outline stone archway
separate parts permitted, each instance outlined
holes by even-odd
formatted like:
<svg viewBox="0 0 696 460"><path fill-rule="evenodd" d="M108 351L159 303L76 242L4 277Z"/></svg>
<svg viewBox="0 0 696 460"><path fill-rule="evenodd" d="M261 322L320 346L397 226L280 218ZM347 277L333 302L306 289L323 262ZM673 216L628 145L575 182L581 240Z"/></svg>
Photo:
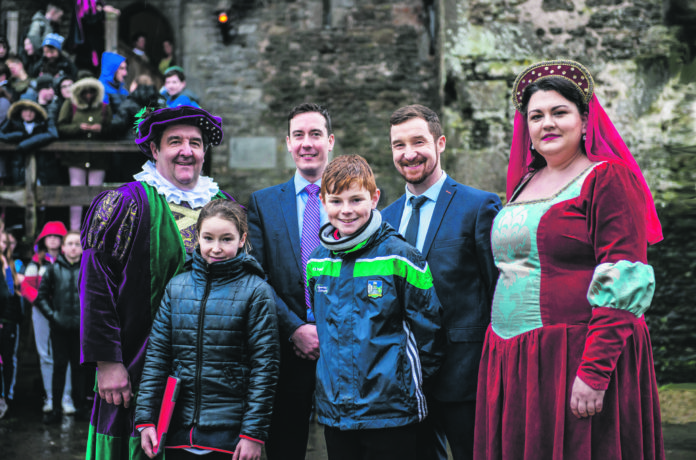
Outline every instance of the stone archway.
<svg viewBox="0 0 696 460"><path fill-rule="evenodd" d="M136 71L129 72L128 83L137 75L143 73L148 73L161 83L161 79L156 67L163 56L162 43L165 39L176 40L172 26L166 16L149 2L140 1L131 4L121 10L118 29L119 45L119 52L130 58L136 58L132 51L132 36L137 33L144 33L146 37L146 53L149 59L149 66L140 62L135 65L137 59L129 59L129 68Z"/></svg>

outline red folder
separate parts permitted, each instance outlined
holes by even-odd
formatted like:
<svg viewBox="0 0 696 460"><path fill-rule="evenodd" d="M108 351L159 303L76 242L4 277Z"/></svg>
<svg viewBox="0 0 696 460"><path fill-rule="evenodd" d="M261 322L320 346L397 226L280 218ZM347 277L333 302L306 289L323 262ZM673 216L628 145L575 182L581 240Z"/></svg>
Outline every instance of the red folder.
<svg viewBox="0 0 696 460"><path fill-rule="evenodd" d="M178 377L168 376L161 407L156 432L157 430L158 448L154 450L155 455L160 448L164 448L164 443L174 409L180 386L180 380Z"/></svg>

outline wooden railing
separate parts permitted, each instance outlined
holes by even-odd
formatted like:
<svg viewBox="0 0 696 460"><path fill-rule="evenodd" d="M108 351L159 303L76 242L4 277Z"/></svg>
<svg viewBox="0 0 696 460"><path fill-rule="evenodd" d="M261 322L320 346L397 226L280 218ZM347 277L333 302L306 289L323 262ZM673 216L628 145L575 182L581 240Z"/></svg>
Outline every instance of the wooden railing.
<svg viewBox="0 0 696 460"><path fill-rule="evenodd" d="M71 141L59 140L40 149L25 153L25 186L0 186L0 207L20 207L25 209L25 235L31 239L36 235L37 217L37 209L41 207L52 207L87 206L98 193L113 188L119 184L106 184L102 186L37 185L37 163L40 168L42 155L52 153L61 153L65 155L76 152L93 152L105 155L119 153L132 154L139 162L143 157L132 140L116 141ZM16 146L0 142L0 155L6 152L14 151Z"/></svg>

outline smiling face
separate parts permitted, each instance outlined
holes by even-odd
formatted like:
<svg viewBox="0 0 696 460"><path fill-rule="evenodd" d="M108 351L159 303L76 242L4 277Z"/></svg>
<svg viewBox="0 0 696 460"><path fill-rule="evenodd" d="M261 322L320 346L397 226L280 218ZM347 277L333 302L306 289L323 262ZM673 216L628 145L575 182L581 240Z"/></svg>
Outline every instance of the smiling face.
<svg viewBox="0 0 696 460"><path fill-rule="evenodd" d="M73 82L71 79L64 79L60 84L60 91L63 98L68 99L71 97L71 89Z"/></svg>
<svg viewBox="0 0 696 460"><path fill-rule="evenodd" d="M178 75L171 75L165 79L165 83L164 84L165 88L171 97L176 96L182 92L186 86L186 81L181 80Z"/></svg>
<svg viewBox="0 0 696 460"><path fill-rule="evenodd" d="M201 223L198 237L201 255L206 262L210 264L231 259L235 257L240 249L244 246L246 238L246 232L240 236L239 231L234 222L218 216L210 216Z"/></svg>
<svg viewBox="0 0 696 460"><path fill-rule="evenodd" d="M416 194L421 194L438 181L442 174L440 162L440 157L445 148L446 142L445 135L441 136L436 140L430 132L427 122L421 118L413 118L403 123L391 126L390 138L394 164L397 170L409 184L409 189Z"/></svg>
<svg viewBox="0 0 696 460"><path fill-rule="evenodd" d="M153 156L156 161L156 169L165 179L178 188L184 190L192 190L197 184L203 164L205 152L201 132L198 127L186 125L175 125L167 128L163 133L159 147L152 141L150 145Z"/></svg>
<svg viewBox="0 0 696 460"><path fill-rule="evenodd" d="M319 180L328 162L328 154L334 147L334 135L327 132L326 121L319 112L307 112L296 115L290 122L289 128L289 135L286 140L288 150L291 154L299 172L307 181L314 182Z"/></svg>
<svg viewBox="0 0 696 460"><path fill-rule="evenodd" d="M354 181L350 187L340 192L334 194L328 193L321 197L322 202L327 213L328 220L339 232L340 236L348 236L353 234L368 222L371 215L372 210L376 208L379 200L380 192L378 188L371 196L369 191Z"/></svg>
<svg viewBox="0 0 696 460"><path fill-rule="evenodd" d="M531 96L527 108L527 120L531 141L536 151L544 157L548 163L558 163L570 159L580 151L582 135L586 133L587 125L587 114L580 114L576 105L555 91L537 91Z"/></svg>
<svg viewBox="0 0 696 460"><path fill-rule="evenodd" d="M55 92L52 86L51 87L43 88L38 91L38 103L44 105L53 100L55 96Z"/></svg>

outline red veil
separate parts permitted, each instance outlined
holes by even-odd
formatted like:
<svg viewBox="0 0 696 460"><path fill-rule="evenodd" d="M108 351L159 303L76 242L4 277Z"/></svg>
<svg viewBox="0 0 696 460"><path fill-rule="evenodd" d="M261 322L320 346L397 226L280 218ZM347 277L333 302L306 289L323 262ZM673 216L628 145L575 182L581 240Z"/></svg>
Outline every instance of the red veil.
<svg viewBox="0 0 696 460"><path fill-rule="evenodd" d="M651 192L637 163L598 100L596 94L591 97L589 104L588 122L585 143L585 150L589 159L593 161L600 161L609 159L618 160L627 165L639 179L643 186L646 205L645 214L648 239L649 244L655 244L663 239L662 231ZM530 139L526 120L520 112L516 110L514 122L513 136L508 169L506 193L509 198L525 175L529 173L528 167L533 158L530 149Z"/></svg>

